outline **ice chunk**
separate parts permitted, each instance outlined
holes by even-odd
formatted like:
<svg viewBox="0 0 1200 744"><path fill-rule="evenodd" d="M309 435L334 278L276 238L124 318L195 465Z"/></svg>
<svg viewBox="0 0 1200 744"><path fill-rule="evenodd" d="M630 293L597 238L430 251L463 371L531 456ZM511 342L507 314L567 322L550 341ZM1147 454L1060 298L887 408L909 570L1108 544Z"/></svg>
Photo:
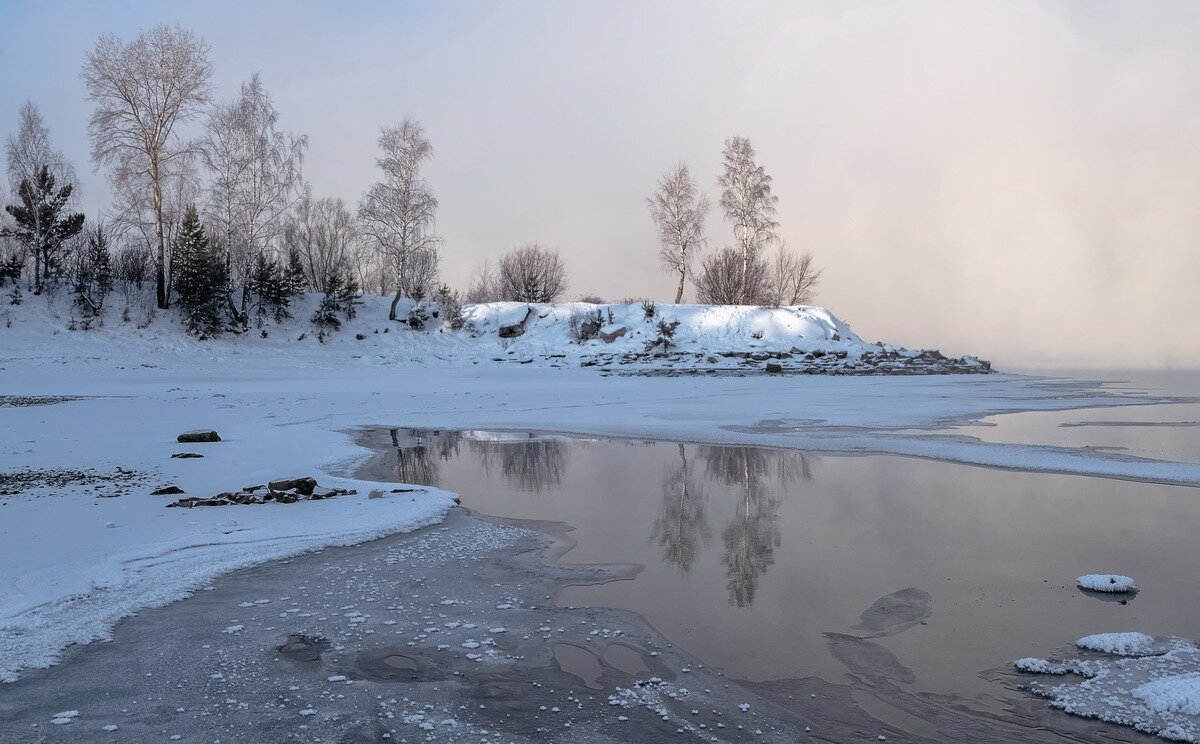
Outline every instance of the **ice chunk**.
<svg viewBox="0 0 1200 744"><path fill-rule="evenodd" d="M1090 574L1078 577L1077 581L1079 586L1084 589L1100 592L1123 593L1129 592L1135 589L1134 581L1131 577L1115 574Z"/></svg>
<svg viewBox="0 0 1200 744"><path fill-rule="evenodd" d="M1124 656L1141 656L1153 653L1154 647L1154 641L1153 637L1137 632L1124 632L1089 635L1076 640L1076 645L1081 648Z"/></svg>

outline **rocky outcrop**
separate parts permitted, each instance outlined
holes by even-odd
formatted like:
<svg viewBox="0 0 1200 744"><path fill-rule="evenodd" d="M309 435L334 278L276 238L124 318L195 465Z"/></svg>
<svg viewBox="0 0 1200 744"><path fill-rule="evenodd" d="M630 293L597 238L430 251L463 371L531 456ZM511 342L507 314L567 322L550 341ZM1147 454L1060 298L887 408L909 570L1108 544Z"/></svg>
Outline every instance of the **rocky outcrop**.
<svg viewBox="0 0 1200 744"><path fill-rule="evenodd" d="M275 480L265 484L247 486L238 491L219 493L211 497L189 497L178 500L166 506L189 508L200 506L247 505L274 502L286 504L294 503L300 500L318 500L357 493L355 489L329 488L320 487L313 477L302 477Z"/></svg>
<svg viewBox="0 0 1200 744"><path fill-rule="evenodd" d="M520 322L513 324L501 325L498 330L499 337L503 339L515 338L524 334L527 322L534 312L532 307L528 307L525 315Z"/></svg>

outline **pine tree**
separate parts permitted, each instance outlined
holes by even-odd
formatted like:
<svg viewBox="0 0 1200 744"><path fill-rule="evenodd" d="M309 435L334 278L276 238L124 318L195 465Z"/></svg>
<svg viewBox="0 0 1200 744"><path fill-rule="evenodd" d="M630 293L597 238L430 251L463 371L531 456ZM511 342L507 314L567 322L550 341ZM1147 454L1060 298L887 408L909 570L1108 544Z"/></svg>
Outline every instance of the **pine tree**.
<svg viewBox="0 0 1200 744"><path fill-rule="evenodd" d="M301 253L295 249L290 249L288 256L288 265L284 275L283 288L289 297L295 297L305 292L308 288L303 268Z"/></svg>
<svg viewBox="0 0 1200 744"><path fill-rule="evenodd" d="M339 313L344 314L347 319L353 319L361 302L359 298L360 293L357 281L349 277L343 266L338 265L331 273L321 301L312 319L313 324L338 331L342 324Z"/></svg>
<svg viewBox="0 0 1200 744"><path fill-rule="evenodd" d="M18 189L20 204L6 206L5 210L12 216L16 226L5 230L4 234L13 237L33 253L35 260L35 294L40 294L47 283L61 276L70 239L82 232L85 215L78 213L63 213L73 191L73 185L69 182L56 190L56 178L44 164L33 179L23 179Z"/></svg>
<svg viewBox="0 0 1200 744"><path fill-rule="evenodd" d="M175 289L188 330L203 339L220 334L227 281L227 274L223 258L205 234L194 205L187 209L176 240L173 256L176 263Z"/></svg>
<svg viewBox="0 0 1200 744"><path fill-rule="evenodd" d="M286 272L275 258L268 257L265 253L259 253L256 258L255 263L248 277L248 293L254 297L259 319L271 315L277 323L292 316L289 309L292 297Z"/></svg>
<svg viewBox="0 0 1200 744"><path fill-rule="evenodd" d="M97 225L89 234L86 250L80 255L77 263L74 292L76 305L84 312L96 317L101 316L105 299L111 290L113 279L108 237L103 223Z"/></svg>

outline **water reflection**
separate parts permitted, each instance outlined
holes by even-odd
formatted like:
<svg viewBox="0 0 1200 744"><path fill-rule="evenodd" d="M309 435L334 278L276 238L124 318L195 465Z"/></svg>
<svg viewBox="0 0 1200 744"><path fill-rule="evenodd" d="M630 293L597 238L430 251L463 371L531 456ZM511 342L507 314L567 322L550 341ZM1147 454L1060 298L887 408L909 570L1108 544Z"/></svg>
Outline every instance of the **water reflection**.
<svg viewBox="0 0 1200 744"><path fill-rule="evenodd" d="M706 517L707 494L695 477L690 473L685 445L680 443L678 447L678 464L666 469L662 485L663 497L661 515L655 520L650 539L660 547L663 562L684 574L690 572L698 554L699 542L706 548L711 540L711 530Z"/></svg>
<svg viewBox="0 0 1200 744"><path fill-rule="evenodd" d="M479 456L482 467L489 472L499 463L500 472L506 481L520 491L539 492L559 485L566 469L567 460L566 449L561 440L529 434L522 439L504 438L483 438L478 436L468 439L470 449Z"/></svg>
<svg viewBox="0 0 1200 744"><path fill-rule="evenodd" d="M401 482L435 486L440 484L440 463L459 457L461 444L465 441L471 453L477 458L485 472L489 473L498 468L504 479L520 491L537 492L560 485L567 461L566 448L561 438L531 433L406 429L394 428L389 430L394 457L389 470L394 479Z"/></svg>
<svg viewBox="0 0 1200 744"><path fill-rule="evenodd" d="M396 481L424 485L437 485L439 481L440 463L458 455L462 432L455 431L404 429L392 428L389 432L394 453L390 469Z"/></svg>
<svg viewBox="0 0 1200 744"><path fill-rule="evenodd" d="M709 477L734 489L738 499L733 518L722 531L723 553L721 562L725 570L729 604L746 608L753 604L760 578L775 561L774 553L782 541L779 523L779 513L788 485L798 480L812 480L812 462L806 454L745 447L706 447L699 448L706 465L706 473Z"/></svg>
<svg viewBox="0 0 1200 744"><path fill-rule="evenodd" d="M662 563L681 576L691 573L712 541L713 529L709 522L710 499L716 499L718 513L731 516L721 531L720 567L724 574L728 603L738 609L753 605L761 578L775 562L775 553L782 543L780 511L791 484L812 480L816 457L798 452L749 447L694 445L623 441L623 446L652 450L656 460L668 459L661 476L661 501L646 539L657 548ZM514 493L549 493L572 502L580 485L569 480L567 449L587 444L586 440L526 432L389 429L393 450L388 466L389 476L398 481L450 487L441 471L446 462L469 460L488 485L499 479ZM495 485L475 486L475 502L481 489L494 490ZM618 508L619 500L607 503L603 508Z"/></svg>

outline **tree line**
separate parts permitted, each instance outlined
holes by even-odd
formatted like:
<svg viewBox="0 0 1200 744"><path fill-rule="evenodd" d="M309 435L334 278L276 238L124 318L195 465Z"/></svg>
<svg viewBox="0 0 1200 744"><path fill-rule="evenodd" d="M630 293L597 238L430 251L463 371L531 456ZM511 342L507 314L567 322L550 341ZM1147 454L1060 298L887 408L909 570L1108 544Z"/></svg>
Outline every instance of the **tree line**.
<svg viewBox="0 0 1200 744"><path fill-rule="evenodd" d="M100 317L108 293L119 290L130 306L180 310L190 331L202 336L248 328L253 320L290 318L293 298L306 291L324 295L313 322L332 327L353 314L363 291L391 297L389 319L420 323L420 318L398 318L400 300L435 301L445 306L494 301L555 302L569 289L566 266L558 251L531 242L481 266L462 295L439 281L443 242L436 229L438 201L422 172L434 149L420 123L410 119L380 129L376 163L378 178L353 208L340 198L315 195L303 172L309 138L281 128L275 104L257 73L249 77L232 100L217 100L211 88L210 46L186 28L159 25L126 42L111 34L101 37L86 58L80 74L93 109L88 125L91 159L111 185L112 203L93 221L79 212L78 178L72 164L51 143L49 131L34 102L24 103L6 149L8 197L0 183L0 286L12 283L11 302L20 303L22 287L36 294L69 286L83 319ZM809 254L795 255L777 238L776 198L748 140L736 136L725 143L720 205L734 232L734 244L705 255L704 220L711 206L682 162L663 177L648 206L660 239L662 267L677 279L675 301L682 301L685 281L692 279L701 303L797 305L810 300L820 274Z"/></svg>

